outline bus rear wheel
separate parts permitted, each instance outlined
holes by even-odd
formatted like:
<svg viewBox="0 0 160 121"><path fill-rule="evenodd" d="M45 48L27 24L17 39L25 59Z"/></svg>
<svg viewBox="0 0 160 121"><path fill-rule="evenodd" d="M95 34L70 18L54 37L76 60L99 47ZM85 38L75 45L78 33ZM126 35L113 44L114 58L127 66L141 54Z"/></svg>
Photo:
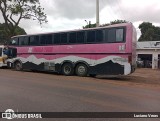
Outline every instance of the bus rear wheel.
<svg viewBox="0 0 160 121"><path fill-rule="evenodd" d="M76 66L76 70L74 71L76 71L76 75L83 77L87 76L88 72L88 67L84 64L79 64Z"/></svg>
<svg viewBox="0 0 160 121"><path fill-rule="evenodd" d="M16 71L21 71L22 69L22 63L18 61L18 62L15 63L15 67L14 65Z"/></svg>
<svg viewBox="0 0 160 121"><path fill-rule="evenodd" d="M65 63L62 67L62 74L68 76L69 76L73 75L74 71L73 65L70 63Z"/></svg>

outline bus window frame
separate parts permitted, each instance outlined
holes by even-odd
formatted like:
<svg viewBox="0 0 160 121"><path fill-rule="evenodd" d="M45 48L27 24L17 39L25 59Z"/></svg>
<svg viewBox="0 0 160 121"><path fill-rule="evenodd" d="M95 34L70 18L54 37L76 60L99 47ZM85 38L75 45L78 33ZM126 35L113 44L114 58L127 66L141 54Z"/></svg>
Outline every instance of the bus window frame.
<svg viewBox="0 0 160 121"><path fill-rule="evenodd" d="M11 39L11 46L19 46L19 37L14 37L12 38ZM15 39L17 39L17 44L16 45L12 44L12 41Z"/></svg>
<svg viewBox="0 0 160 121"><path fill-rule="evenodd" d="M18 46L20 47L31 46L29 44L30 40L30 36L21 36L19 38L18 36L19 42ZM21 43L20 44L20 39L21 37L24 38L28 38L28 40L27 45L20 45Z"/></svg>
<svg viewBox="0 0 160 121"><path fill-rule="evenodd" d="M29 36L29 42L28 46L40 46L40 35L33 35ZM35 40L35 37L38 37L38 44L34 45L31 45L30 41L31 43L31 37L34 37Z"/></svg>
<svg viewBox="0 0 160 121"><path fill-rule="evenodd" d="M61 33L60 34L60 43L61 41L60 45L68 45L69 44L68 39L69 41L68 36L69 32L63 32ZM62 43L62 35L66 35L65 34L67 35L67 42L66 43Z"/></svg>
<svg viewBox="0 0 160 121"><path fill-rule="evenodd" d="M77 32L69 32L68 35L68 44L77 44ZM70 42L70 34L76 34L76 39L75 43Z"/></svg>
<svg viewBox="0 0 160 121"><path fill-rule="evenodd" d="M53 34L42 34L40 35L39 36L39 46L47 46L54 45L54 40L53 42L54 36ZM48 38L48 36L51 36L51 44L47 44L47 42L46 38ZM45 44L41 44L41 37L44 36L45 36Z"/></svg>
<svg viewBox="0 0 160 121"><path fill-rule="evenodd" d="M28 39L28 45L20 45L19 41L19 37L20 37L22 36L16 37L15 37L18 41L18 45L12 45L15 46L24 46L22 47L29 46L51 46L66 45L80 45L85 44L83 45L88 44L108 44L121 43L125 43L127 41L126 38L127 40L126 36L127 32L126 34L127 31L126 26L121 26L121 27L105 28L101 28L95 29L95 28L88 30L73 31L67 32L52 33L48 34L31 35L23 36L21 37L28 37L29 41ZM108 42L108 31L106 35L105 31L110 29L115 29L115 33L117 29L123 29L123 41L121 42L116 41L116 40L113 42ZM52 44L41 44L40 41L41 36L48 36L46 35L51 35L52 37ZM95 42L87 42L87 32L90 31L95 31ZM97 41L97 31L99 31L99 30L103 31L104 36L103 37L103 41L101 42ZM70 43L69 40L69 34L71 33L76 33L76 43ZM30 42L30 38L34 36L34 37L38 36L39 37L38 44L34 45L31 45ZM67 34L67 43L61 43L61 34L65 34L63 33ZM82 42L78 42L78 33L82 33L80 32L84 33L84 41ZM59 35L60 37L60 43L55 43L55 35ZM105 41L106 39L107 36L107 41ZM13 41L13 38L12 39Z"/></svg>
<svg viewBox="0 0 160 121"><path fill-rule="evenodd" d="M107 42L104 40L104 43L108 44L107 43L110 44L119 43L126 43L127 39L126 41L126 33L127 35L126 31L127 33L126 27L116 27L112 28L105 28L104 32L105 31L107 30ZM115 34L116 36L116 30L119 29L123 29L123 41L121 42L116 41L116 37L115 37L115 41L113 42L108 42L108 33L108 29L115 29ZM105 38L106 40L106 36L105 34Z"/></svg>

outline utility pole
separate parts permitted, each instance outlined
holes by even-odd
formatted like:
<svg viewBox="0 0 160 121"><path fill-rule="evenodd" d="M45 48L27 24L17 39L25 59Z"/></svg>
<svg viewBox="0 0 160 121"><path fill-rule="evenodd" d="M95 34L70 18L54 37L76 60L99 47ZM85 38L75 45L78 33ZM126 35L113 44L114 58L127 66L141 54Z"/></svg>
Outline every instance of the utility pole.
<svg viewBox="0 0 160 121"><path fill-rule="evenodd" d="M100 24L99 19L99 0L96 0L96 26L99 27L99 22Z"/></svg>

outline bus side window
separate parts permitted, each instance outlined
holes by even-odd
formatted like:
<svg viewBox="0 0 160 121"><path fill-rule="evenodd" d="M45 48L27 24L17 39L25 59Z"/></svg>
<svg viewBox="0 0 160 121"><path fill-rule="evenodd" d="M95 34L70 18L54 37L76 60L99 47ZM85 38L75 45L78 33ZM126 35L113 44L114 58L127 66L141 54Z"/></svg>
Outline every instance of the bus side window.
<svg viewBox="0 0 160 121"><path fill-rule="evenodd" d="M54 44L60 44L61 43L60 38L60 34L54 34Z"/></svg>
<svg viewBox="0 0 160 121"><path fill-rule="evenodd" d="M85 43L85 32L84 31L82 32L77 32L77 44L80 43Z"/></svg>
<svg viewBox="0 0 160 121"><path fill-rule="evenodd" d="M19 37L19 44L20 46L24 45L24 37Z"/></svg>
<svg viewBox="0 0 160 121"><path fill-rule="evenodd" d="M107 42L111 43L115 43L116 41L116 29L108 29L108 37Z"/></svg>
<svg viewBox="0 0 160 121"><path fill-rule="evenodd" d="M24 45L28 45L29 43L29 37L27 36L25 37L24 38Z"/></svg>
<svg viewBox="0 0 160 121"><path fill-rule="evenodd" d="M30 44L28 45L33 45L38 46L39 44L39 36L31 36L30 39Z"/></svg>
<svg viewBox="0 0 160 121"><path fill-rule="evenodd" d="M87 31L87 43L95 43L95 38L96 40L95 35L96 35L95 31Z"/></svg>
<svg viewBox="0 0 160 121"><path fill-rule="evenodd" d="M47 34L49 35L41 35L40 38L40 45L51 45L52 43L52 34Z"/></svg>
<svg viewBox="0 0 160 121"><path fill-rule="evenodd" d="M62 33L61 36L61 44L67 44L68 37L67 39L67 33Z"/></svg>
<svg viewBox="0 0 160 121"><path fill-rule="evenodd" d="M124 29L117 29L116 32L116 42L123 42L124 40Z"/></svg>
<svg viewBox="0 0 160 121"><path fill-rule="evenodd" d="M11 39L11 43L9 44L17 46L19 45L19 38L17 37L18 38L13 38Z"/></svg>
<svg viewBox="0 0 160 121"><path fill-rule="evenodd" d="M41 35L40 38L40 45L45 45L46 43L46 35Z"/></svg>
<svg viewBox="0 0 160 121"><path fill-rule="evenodd" d="M52 37L53 39L52 34L48 34L47 36L46 34L46 45L50 45L53 44L52 39Z"/></svg>
<svg viewBox="0 0 160 121"><path fill-rule="evenodd" d="M19 45L22 46L28 45L29 41L29 38L26 36L27 37L23 36L25 37L20 37L19 40Z"/></svg>
<svg viewBox="0 0 160 121"><path fill-rule="evenodd" d="M101 43L104 41L104 31L102 30L97 30L96 33L96 42Z"/></svg>
<svg viewBox="0 0 160 121"><path fill-rule="evenodd" d="M77 42L77 36L76 32L72 33L69 33L69 43L71 43L72 44Z"/></svg>

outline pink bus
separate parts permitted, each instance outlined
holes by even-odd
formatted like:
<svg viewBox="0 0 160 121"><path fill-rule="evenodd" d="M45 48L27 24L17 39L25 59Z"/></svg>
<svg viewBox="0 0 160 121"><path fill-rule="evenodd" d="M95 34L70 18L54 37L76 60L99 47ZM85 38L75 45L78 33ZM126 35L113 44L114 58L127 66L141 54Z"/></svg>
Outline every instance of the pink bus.
<svg viewBox="0 0 160 121"><path fill-rule="evenodd" d="M118 24L105 27L102 27L87 29L68 31L30 35L26 35L16 36L11 39L11 46L17 47L17 57L9 60L8 63L9 66L17 70L33 70L48 71L60 73L64 75L70 76L75 74L79 76L84 76L91 75L89 76L104 75L126 75L130 74L135 71L136 63L136 44L137 40L136 31L134 27L131 23L125 23L123 24Z"/></svg>

